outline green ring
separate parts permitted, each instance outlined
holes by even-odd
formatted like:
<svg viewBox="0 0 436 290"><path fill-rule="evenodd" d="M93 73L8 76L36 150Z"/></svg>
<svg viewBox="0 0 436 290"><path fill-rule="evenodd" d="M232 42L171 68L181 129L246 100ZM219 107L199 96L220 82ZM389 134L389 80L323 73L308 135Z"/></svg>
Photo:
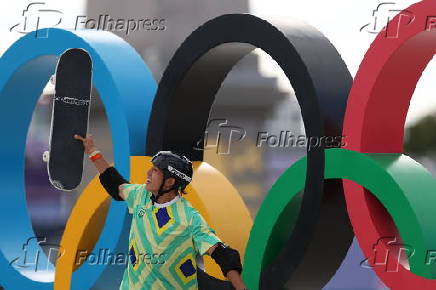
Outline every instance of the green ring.
<svg viewBox="0 0 436 290"><path fill-rule="evenodd" d="M409 259L410 271L416 275L431 279L436 279L436 263L425 263L427 252L431 250L436 250L436 231L434 227L435 218L433 213L436 202L436 196L433 192L436 187L436 182L432 175L421 165L406 155L393 153L376 153L366 154L344 149L335 149L325 150L325 179L347 179L355 182L369 190L381 203L391 216L399 232L404 244L412 246L415 251ZM260 209L255 219L245 253L243 277L249 289L259 289L259 285L262 269L279 254L280 250L289 237L296 222L301 204L306 175L306 157L303 157L284 172L271 188Z"/></svg>

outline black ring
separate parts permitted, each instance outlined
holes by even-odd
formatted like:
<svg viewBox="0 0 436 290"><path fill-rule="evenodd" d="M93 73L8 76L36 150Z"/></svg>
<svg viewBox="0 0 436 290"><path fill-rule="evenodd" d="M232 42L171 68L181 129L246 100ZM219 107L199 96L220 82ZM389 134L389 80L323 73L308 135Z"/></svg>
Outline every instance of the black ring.
<svg viewBox="0 0 436 290"><path fill-rule="evenodd" d="M256 48L260 48L269 55L278 63L293 86L301 111L307 137L341 136L343 120L347 98L352 82L351 76L339 54L330 42L318 31L307 24L299 23L286 29L286 36L274 26L264 20L248 14L227 14L208 21L197 29L182 43L169 63L159 83L149 123L146 152L150 157L160 150L173 150L185 155L192 160L203 161L203 151L193 149L193 145L203 137L214 98L227 74L239 60ZM293 231L277 258L262 271L261 289L278 289L285 285L300 288L309 287L322 288L336 272L345 256L353 238L353 234L346 210L341 180L330 181L324 188L324 144L307 151L307 170L306 185L298 221Z"/></svg>

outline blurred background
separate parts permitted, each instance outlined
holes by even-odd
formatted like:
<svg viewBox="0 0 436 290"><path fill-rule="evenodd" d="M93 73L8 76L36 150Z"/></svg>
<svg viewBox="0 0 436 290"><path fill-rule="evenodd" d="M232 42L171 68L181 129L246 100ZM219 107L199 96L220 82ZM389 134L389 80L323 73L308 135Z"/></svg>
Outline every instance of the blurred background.
<svg viewBox="0 0 436 290"><path fill-rule="evenodd" d="M112 31L133 45L141 55L158 81L169 60L183 40L196 28L208 20L225 13L252 13L273 22L280 22L285 31L290 18L296 17L314 26L327 36L339 51L353 76L367 49L388 18L393 16L392 10L405 8L415 2L405 0L387 3L376 1L309 0L304 1L269 0L185 0L181 1L157 0L132 0L54 1L34 2L17 0L11 3L1 3L1 33L0 53L4 52L14 41L26 33L35 29L35 19L41 20L38 28L53 26L74 29L79 16L83 19L98 19L102 14L114 19L137 19L146 18L162 20L162 29L133 31L128 34L124 31ZM304 129L298 104L291 86L283 73L269 56L260 50L255 50L236 65L226 79L217 95L210 117L210 124L205 133L205 160L221 171L239 191L254 218L263 199L271 186L284 170L305 154L306 146L276 146L264 143L259 147L259 137L262 132L278 137L283 134L304 136ZM48 180L46 163L41 159L48 146L54 85L48 82L35 108L27 139L25 176L27 202L36 236L46 236L49 243L58 243L71 210L83 189L97 172L90 162L86 162L82 183L76 190L69 192L58 191L51 186ZM432 95L435 87L432 78L435 74L436 65L431 61L419 82L413 97L407 119L405 151L432 172L436 173L436 112L436 100ZM364 259L358 244L354 242L345 261L325 289L381 289L385 288L370 268L359 266ZM107 159L112 163L112 149L110 131L98 92L93 90L89 129ZM50 9L58 12L46 13L42 9Z"/></svg>

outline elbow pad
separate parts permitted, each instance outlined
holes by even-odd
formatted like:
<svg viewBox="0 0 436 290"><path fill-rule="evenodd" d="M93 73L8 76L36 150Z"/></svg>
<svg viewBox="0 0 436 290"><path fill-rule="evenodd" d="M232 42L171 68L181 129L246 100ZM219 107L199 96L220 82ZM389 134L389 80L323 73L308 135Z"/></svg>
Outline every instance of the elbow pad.
<svg viewBox="0 0 436 290"><path fill-rule="evenodd" d="M115 200L119 201L123 200L119 195L119 187L120 185L126 183L130 183L124 179L114 167L108 167L104 172L99 175L99 178L100 182L110 196L111 195Z"/></svg>
<svg viewBox="0 0 436 290"><path fill-rule="evenodd" d="M240 256L238 251L222 243L218 243L218 245L212 253L211 257L215 260L216 263L220 266L221 270L225 277L227 277L227 273L231 270L237 270L241 275L242 271L242 265L240 260Z"/></svg>

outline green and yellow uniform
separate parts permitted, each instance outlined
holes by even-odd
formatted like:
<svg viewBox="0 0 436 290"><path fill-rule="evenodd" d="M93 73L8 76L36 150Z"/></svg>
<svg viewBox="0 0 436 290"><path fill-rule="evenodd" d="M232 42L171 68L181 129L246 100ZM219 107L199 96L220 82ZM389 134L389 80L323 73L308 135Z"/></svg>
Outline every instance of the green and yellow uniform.
<svg viewBox="0 0 436 290"><path fill-rule="evenodd" d="M129 211L133 215L129 238L129 261L120 286L120 290L137 289L197 289L196 254L204 255L210 247L221 241L213 229L209 227L198 211L185 199L179 196L165 204L153 204L150 197L151 193L147 191L144 184L125 184L122 189L125 196Z"/></svg>

